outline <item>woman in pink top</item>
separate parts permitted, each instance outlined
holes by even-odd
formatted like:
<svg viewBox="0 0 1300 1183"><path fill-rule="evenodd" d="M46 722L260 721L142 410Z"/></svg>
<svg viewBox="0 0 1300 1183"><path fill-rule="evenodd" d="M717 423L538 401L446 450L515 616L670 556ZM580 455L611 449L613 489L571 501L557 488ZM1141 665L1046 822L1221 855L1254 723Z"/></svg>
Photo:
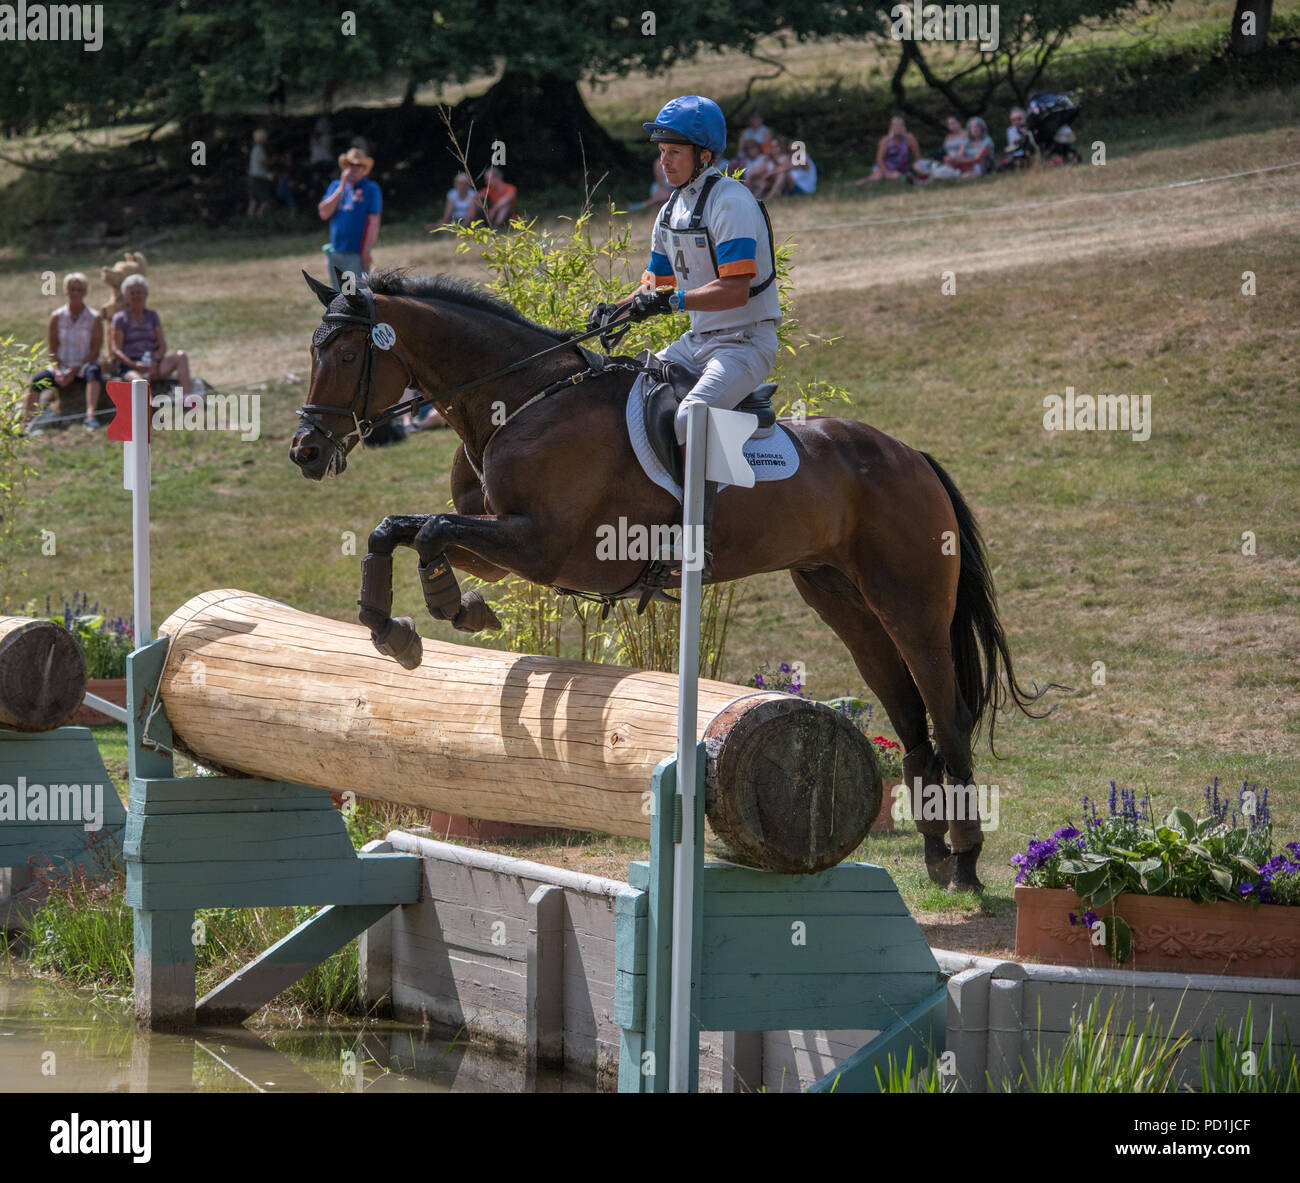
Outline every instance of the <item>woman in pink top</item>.
<svg viewBox="0 0 1300 1183"><path fill-rule="evenodd" d="M143 378L150 381L174 378L184 394L188 392L190 381L188 359L183 350L168 354L160 319L156 312L146 307L148 284L144 277L137 274L129 277L123 282L121 290L128 307L116 313L112 322L112 354L117 377L126 379Z"/></svg>

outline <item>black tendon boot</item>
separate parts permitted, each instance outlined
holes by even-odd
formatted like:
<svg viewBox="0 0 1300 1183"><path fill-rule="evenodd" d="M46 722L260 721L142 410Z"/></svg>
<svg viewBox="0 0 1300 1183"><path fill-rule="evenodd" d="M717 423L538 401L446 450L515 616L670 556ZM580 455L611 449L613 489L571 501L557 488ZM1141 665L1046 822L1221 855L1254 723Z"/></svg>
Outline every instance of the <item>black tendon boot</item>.
<svg viewBox="0 0 1300 1183"><path fill-rule="evenodd" d="M712 539L712 525L718 486L717 482L705 480L704 485L702 539L703 556L702 583L707 584L712 577L713 560Z"/></svg>
<svg viewBox="0 0 1300 1183"><path fill-rule="evenodd" d="M956 853L951 880L948 889L949 893L968 892L982 893L985 889L976 872L976 864L982 848L982 842L965 851Z"/></svg>
<svg viewBox="0 0 1300 1183"><path fill-rule="evenodd" d="M953 853L942 835L924 834L924 856L927 872L932 882L945 887L950 884L953 862Z"/></svg>

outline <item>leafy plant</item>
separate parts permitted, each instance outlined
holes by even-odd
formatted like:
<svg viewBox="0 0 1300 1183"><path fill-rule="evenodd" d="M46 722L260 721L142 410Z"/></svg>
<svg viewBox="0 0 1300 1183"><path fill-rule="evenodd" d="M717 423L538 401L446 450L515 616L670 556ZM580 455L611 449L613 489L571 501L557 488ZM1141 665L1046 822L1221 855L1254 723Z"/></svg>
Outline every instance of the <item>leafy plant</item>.
<svg viewBox="0 0 1300 1183"><path fill-rule="evenodd" d="M126 676L126 659L134 647L134 632L131 618L109 617L100 611L98 603L91 604L86 593L74 592L71 602L65 600L60 613L52 612L50 597L46 596L44 616L62 625L75 635L86 657L88 677L95 679L122 678Z"/></svg>
<svg viewBox="0 0 1300 1183"><path fill-rule="evenodd" d="M1095 802L1084 799L1083 830L1063 826L1046 840L1032 839L1026 851L1010 860L1018 867L1016 883L1030 886L1072 889L1088 907L1081 919L1070 913L1070 923L1092 928L1098 921L1097 911L1124 894L1170 896L1205 903L1220 901L1267 903L1300 903L1300 842L1286 847L1292 858L1270 859L1272 835L1267 806L1268 789L1243 785L1236 808L1219 804L1217 779L1205 792L1212 816L1198 820L1181 807L1171 810L1161 825L1152 820L1148 798L1139 809L1135 793L1119 789L1120 805L1116 808L1117 788L1112 780L1108 816L1098 816ZM1103 928L1105 950L1122 964L1131 954L1130 926L1112 909Z"/></svg>
<svg viewBox="0 0 1300 1183"><path fill-rule="evenodd" d="M1002 1090L1041 1093L1161 1093L1171 1091L1172 1079L1179 1057L1192 1040L1187 1031L1175 1036L1171 1033L1178 1021L1177 1010L1165 1032L1153 1011L1149 1009L1141 1031L1137 1031L1135 1021L1130 1019L1121 1033L1115 1030L1114 1001L1103 1016L1099 1015L1099 997L1094 996L1084 1015L1072 1011L1068 1032L1059 1053L1043 1048L1040 1007L1038 1036L1032 1068L1021 1061L1021 1073L1015 1081L1003 1079Z"/></svg>
<svg viewBox="0 0 1300 1183"><path fill-rule="evenodd" d="M1274 1042L1272 1007L1259 1050L1255 1050L1252 1002L1248 1001L1246 1014L1238 1026L1235 1036L1230 1035L1221 1019L1216 1020L1212 1057L1208 1056L1204 1044L1201 1049L1201 1091L1207 1093L1300 1093L1300 1068L1289 1032L1285 1031L1281 1046Z"/></svg>
<svg viewBox="0 0 1300 1183"><path fill-rule="evenodd" d="M9 337L0 338L0 612L8 613L12 584L27 573L16 569L17 554L15 531L26 483L36 473L29 460L31 442L24 434L24 397L30 376L38 367L43 348L39 345L26 346Z"/></svg>

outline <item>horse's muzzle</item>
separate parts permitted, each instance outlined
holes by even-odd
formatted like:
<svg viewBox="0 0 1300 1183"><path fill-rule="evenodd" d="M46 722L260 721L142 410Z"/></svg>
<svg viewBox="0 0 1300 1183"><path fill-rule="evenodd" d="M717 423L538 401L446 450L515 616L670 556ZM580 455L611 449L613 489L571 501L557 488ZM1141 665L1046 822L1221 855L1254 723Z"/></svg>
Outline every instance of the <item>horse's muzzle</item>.
<svg viewBox="0 0 1300 1183"><path fill-rule="evenodd" d="M320 481L326 476L343 472L347 463L346 456L342 454L335 444L314 427L303 425L294 434L289 451L290 458L308 479Z"/></svg>

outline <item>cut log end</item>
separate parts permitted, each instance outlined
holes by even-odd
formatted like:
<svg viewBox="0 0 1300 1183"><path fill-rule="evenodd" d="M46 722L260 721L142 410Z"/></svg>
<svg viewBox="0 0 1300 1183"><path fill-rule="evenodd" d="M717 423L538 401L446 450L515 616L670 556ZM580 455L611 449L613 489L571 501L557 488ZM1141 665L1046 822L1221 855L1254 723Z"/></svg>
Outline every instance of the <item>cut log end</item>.
<svg viewBox="0 0 1300 1183"><path fill-rule="evenodd" d="M0 725L27 732L51 730L70 723L84 700L87 678L86 660L80 646L68 629L51 621L0 616Z"/></svg>
<svg viewBox="0 0 1300 1183"><path fill-rule="evenodd" d="M706 788L706 811L712 828L734 861L769 871L802 874L825 870L841 862L861 843L880 809L883 789L878 763L871 742L838 711L796 698L734 702L715 719L704 736L710 765Z"/></svg>

